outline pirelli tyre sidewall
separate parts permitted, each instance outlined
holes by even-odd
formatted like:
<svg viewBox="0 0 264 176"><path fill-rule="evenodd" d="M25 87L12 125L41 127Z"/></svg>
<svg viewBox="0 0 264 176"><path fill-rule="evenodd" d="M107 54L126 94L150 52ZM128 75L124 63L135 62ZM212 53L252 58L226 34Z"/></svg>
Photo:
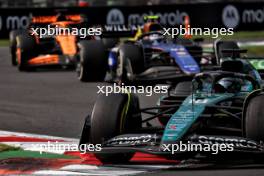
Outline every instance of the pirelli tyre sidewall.
<svg viewBox="0 0 264 176"><path fill-rule="evenodd" d="M116 136L126 133L130 133L134 130L141 128L141 116L139 112L139 106L138 99L135 95L131 94L111 94L107 96L103 95L99 95L92 112L91 119L90 142L94 144L102 144L106 141ZM103 153L96 153L95 155L101 162L106 163L121 163L129 161L135 153L111 153L107 154Z"/></svg>
<svg viewBox="0 0 264 176"><path fill-rule="evenodd" d="M23 34L27 34L27 31L25 30L12 30L9 34L9 40L10 48L11 60L11 64L14 66L18 65L17 64L16 52L17 44L16 37L19 35Z"/></svg>
<svg viewBox="0 0 264 176"><path fill-rule="evenodd" d="M253 92L246 98L246 99L244 103L243 112L243 121L242 119L243 124L242 125L243 129L243 133L244 137L254 140L259 141L264 141L264 130L263 126L264 122L264 107L263 109L264 101L264 95L263 90L257 90Z"/></svg>
<svg viewBox="0 0 264 176"><path fill-rule="evenodd" d="M18 62L18 69L21 71L28 71L30 67L29 68L28 61L28 60L36 56L37 56L37 46L36 41L34 37L28 34L21 34L16 37L17 46L16 50L16 54Z"/></svg>
<svg viewBox="0 0 264 176"><path fill-rule="evenodd" d="M93 40L89 41L80 41L78 44L80 60L80 62L77 67L77 71L78 79L83 82L102 81L104 80L108 67L107 62L107 51L103 44L101 40Z"/></svg>

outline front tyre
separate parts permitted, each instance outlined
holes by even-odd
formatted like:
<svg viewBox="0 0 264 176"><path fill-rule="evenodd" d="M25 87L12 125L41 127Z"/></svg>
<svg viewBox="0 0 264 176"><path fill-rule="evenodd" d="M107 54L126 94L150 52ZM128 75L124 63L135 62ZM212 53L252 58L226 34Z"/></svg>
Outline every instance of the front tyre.
<svg viewBox="0 0 264 176"><path fill-rule="evenodd" d="M263 126L264 122L264 110L263 106L264 102L264 94L261 90L257 90L250 94L247 98L244 105L243 116L243 129L244 137L257 141L264 141L264 130Z"/></svg>
<svg viewBox="0 0 264 176"><path fill-rule="evenodd" d="M36 56L37 54L37 45L34 37L27 34L28 35L20 35L16 37L17 44L16 53L18 63L18 67L19 71L28 71L29 69L28 63L29 59L30 59Z"/></svg>
<svg viewBox="0 0 264 176"><path fill-rule="evenodd" d="M129 94L110 94L109 96L99 95L92 112L91 119L90 138L90 142L94 144L101 144L106 141L116 136L133 131L133 130L141 128L141 116L139 112L139 106L138 99L135 95ZM106 163L121 163L129 161L133 157L134 153L132 151L127 153L96 153L95 155L101 162Z"/></svg>
<svg viewBox="0 0 264 176"><path fill-rule="evenodd" d="M27 32L24 30L12 30L9 34L9 42L10 46L11 60L12 65L15 66L17 65L17 57L16 53L17 49L17 42L16 38L17 36L22 34L27 35Z"/></svg>

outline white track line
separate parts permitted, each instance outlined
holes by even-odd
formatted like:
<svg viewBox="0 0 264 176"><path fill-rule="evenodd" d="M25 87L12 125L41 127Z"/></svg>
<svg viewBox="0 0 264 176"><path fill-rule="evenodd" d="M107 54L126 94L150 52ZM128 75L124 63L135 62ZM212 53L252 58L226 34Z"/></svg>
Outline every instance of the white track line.
<svg viewBox="0 0 264 176"><path fill-rule="evenodd" d="M85 173L71 172L67 171L51 170L39 170L41 171L37 171L31 174L34 175L60 175L64 176L69 175L88 175Z"/></svg>
<svg viewBox="0 0 264 176"><path fill-rule="evenodd" d="M92 165L78 164L71 164L73 165L68 165L61 168L59 169L62 170L68 171L77 170L75 169L80 170L85 170L98 169L98 166Z"/></svg>

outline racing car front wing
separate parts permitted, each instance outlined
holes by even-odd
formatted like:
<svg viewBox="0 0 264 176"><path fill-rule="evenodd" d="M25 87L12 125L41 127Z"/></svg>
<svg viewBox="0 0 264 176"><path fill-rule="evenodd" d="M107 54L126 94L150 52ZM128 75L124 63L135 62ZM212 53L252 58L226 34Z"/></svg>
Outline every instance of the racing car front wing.
<svg viewBox="0 0 264 176"><path fill-rule="evenodd" d="M166 144L161 144L160 142L161 136L154 134L129 134L127 135L121 135L113 138L105 142L102 146L102 150L93 153L130 153L139 152L153 154L176 159L183 158L191 156L200 155L214 157L224 157L231 158L233 157L243 159L252 158L252 155L256 155L258 157L264 157L264 146L262 142L257 142L246 138L234 136L226 136L200 135L194 134L188 136L181 141L178 141L174 143ZM200 151L191 150L186 150L191 148L190 147L185 150L180 150L179 147L176 151L174 146L187 145L195 145L208 146L213 148L214 146L221 145L219 144L231 145L233 146L232 150L224 151L219 150L217 154L212 151L198 150Z"/></svg>

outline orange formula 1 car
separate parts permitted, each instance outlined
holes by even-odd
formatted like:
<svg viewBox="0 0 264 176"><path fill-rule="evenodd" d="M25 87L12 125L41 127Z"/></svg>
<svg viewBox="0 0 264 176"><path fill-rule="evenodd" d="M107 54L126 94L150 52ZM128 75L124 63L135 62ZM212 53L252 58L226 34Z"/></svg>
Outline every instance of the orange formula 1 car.
<svg viewBox="0 0 264 176"><path fill-rule="evenodd" d="M77 42L81 39L93 39L94 36L90 35L84 38L80 38L78 35L74 35L70 32L73 28L78 29L81 27L85 28L87 27L86 23L84 19L81 15L57 15L55 16L41 16L33 17L30 25L27 30L15 30L10 32L10 45L11 57L12 65L17 65L20 71L27 71L36 68L51 66L57 66L65 68L75 68L75 65L78 58L78 53ZM36 35L32 29L41 29L47 33L41 36L40 35ZM64 31L53 31L57 28L58 29L67 29ZM49 33L47 31L53 29Z"/></svg>

